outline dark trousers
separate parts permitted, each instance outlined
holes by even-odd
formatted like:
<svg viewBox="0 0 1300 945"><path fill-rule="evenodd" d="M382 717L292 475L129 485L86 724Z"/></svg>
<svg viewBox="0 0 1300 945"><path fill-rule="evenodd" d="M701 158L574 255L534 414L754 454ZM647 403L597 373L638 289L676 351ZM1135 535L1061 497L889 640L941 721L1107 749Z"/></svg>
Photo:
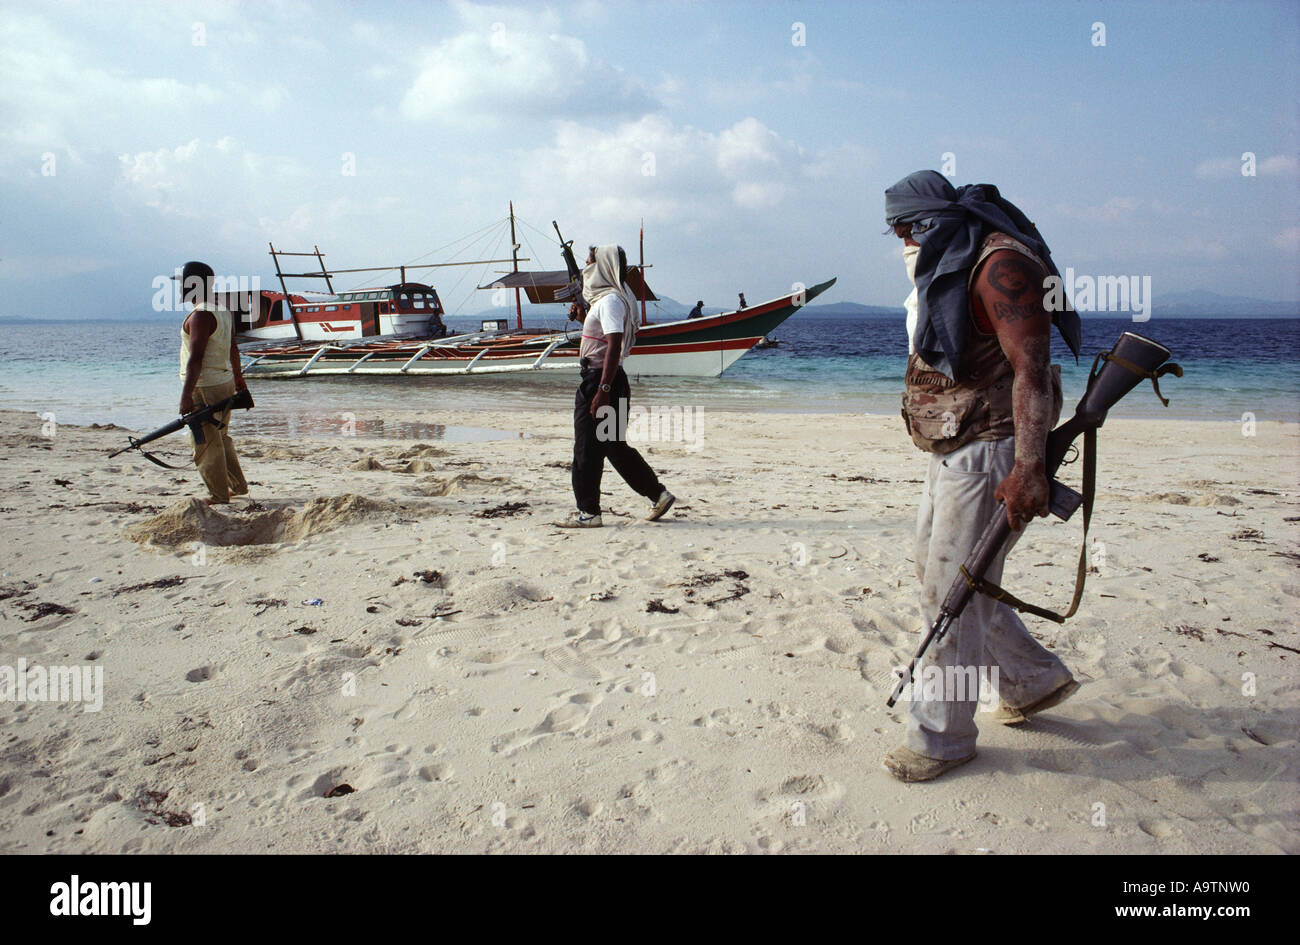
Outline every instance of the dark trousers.
<svg viewBox="0 0 1300 945"><path fill-rule="evenodd" d="M572 466L572 485L578 509L587 514L600 514L600 487L606 458L634 491L654 501L662 493L662 487L655 473L636 449L627 444L625 423L630 401L630 386L625 372L620 368L611 385L609 404L615 415L603 421L590 415L590 405L598 390L601 379L601 369L595 366L583 370L575 398L574 425L575 431L574 454Z"/></svg>

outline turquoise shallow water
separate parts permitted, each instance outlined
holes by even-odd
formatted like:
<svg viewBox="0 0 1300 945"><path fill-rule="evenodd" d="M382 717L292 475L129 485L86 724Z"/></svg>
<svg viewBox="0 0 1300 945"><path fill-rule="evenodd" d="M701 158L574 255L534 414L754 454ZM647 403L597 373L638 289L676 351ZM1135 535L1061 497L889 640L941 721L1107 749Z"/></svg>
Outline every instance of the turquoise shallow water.
<svg viewBox="0 0 1300 945"><path fill-rule="evenodd" d="M643 378L634 381L634 403L773 412L864 412L897 416L905 356L902 318L816 318L796 316L774 332L779 348L749 353L721 378ZM174 417L178 395L176 326L149 322L7 324L0 328L0 407L54 414L59 423L114 423L133 429L151 429ZM1082 391L1095 352L1109 348L1123 330L1135 330L1167 345L1187 371L1184 379L1166 378L1161 385L1172 406L1163 409L1148 386L1139 387L1111 415L1240 422L1246 412L1258 419L1300 422L1300 319L1157 319L1138 325L1123 319L1086 319L1083 359L1076 366L1059 340L1053 354L1063 366L1067 411ZM432 426L445 411L541 409L571 410L574 379L565 372L530 375L500 375L471 378L323 378L254 382L258 409L240 418L244 431L324 435L337 430L340 416L349 412L380 435L410 436L414 431L393 421L379 426L386 410L416 411ZM478 321L448 319L453 327Z"/></svg>

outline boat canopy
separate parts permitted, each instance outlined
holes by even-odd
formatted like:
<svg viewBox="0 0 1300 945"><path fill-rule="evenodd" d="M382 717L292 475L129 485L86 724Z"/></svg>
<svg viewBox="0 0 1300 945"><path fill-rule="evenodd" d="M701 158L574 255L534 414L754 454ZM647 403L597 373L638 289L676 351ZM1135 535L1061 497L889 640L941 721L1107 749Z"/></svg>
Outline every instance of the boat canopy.
<svg viewBox="0 0 1300 945"><path fill-rule="evenodd" d="M557 303L556 293L568 286L569 280L567 270L548 271L525 271L500 274L489 283L478 287L484 290L491 290L499 287L523 289L531 303ZM627 283L637 299L644 301L658 301L658 297L648 287L638 267L628 267Z"/></svg>

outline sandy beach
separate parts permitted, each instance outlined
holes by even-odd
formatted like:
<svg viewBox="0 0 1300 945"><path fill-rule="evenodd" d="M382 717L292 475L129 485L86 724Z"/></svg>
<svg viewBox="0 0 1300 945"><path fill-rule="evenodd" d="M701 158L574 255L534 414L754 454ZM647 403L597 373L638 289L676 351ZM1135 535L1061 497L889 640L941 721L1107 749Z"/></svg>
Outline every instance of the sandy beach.
<svg viewBox="0 0 1300 945"><path fill-rule="evenodd" d="M904 711L884 708L892 675L920 640L910 543L925 457L906 439L897 416L705 413L698 444L644 443L641 447L679 502L661 523L644 523L645 503L607 470L605 529L570 533L550 526L570 510L571 418L563 412L385 413L385 421L491 428L512 436L478 443L355 436L243 437L233 425L253 494L222 509L200 507L198 474L167 472L131 455L105 460L125 431L64 426L44 431L36 415L1 411L0 665L102 667L102 702L0 701L0 848L7 852L605 852L1300 853L1300 679L1300 427L1264 422L1247 437L1239 424L1113 420L1102 429L1093 568L1080 614L1062 627L1027 619L1085 685L1072 700L1015 730L982 715L979 758L931 784L901 785L880 768L880 758L902 738ZM1036 521L1010 558L1004 584L1024 597L1062 607L1069 601L1081 524ZM163 448L172 462L185 460L183 436Z"/></svg>

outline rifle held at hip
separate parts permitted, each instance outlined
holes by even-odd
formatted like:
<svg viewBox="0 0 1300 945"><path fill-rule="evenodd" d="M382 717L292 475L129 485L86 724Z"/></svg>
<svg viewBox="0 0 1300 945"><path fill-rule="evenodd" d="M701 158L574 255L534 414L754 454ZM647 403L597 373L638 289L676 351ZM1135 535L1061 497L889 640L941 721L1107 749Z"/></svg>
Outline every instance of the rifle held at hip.
<svg viewBox="0 0 1300 945"><path fill-rule="evenodd" d="M891 709L914 678L914 673L928 647L943 638L977 591L1019 609L1060 623L1074 614L1081 598L1086 572L1086 535L1091 513L1095 481L1095 437L1109 410L1144 379L1151 379L1158 397L1167 407L1168 401L1160 395L1157 378L1167 373L1182 377L1181 366L1168 362L1171 352L1156 342L1131 332L1124 332L1110 351L1100 353L1094 363L1086 389L1073 416L1048 434L1046 454L1050 512L1067 521L1081 504L1084 509L1084 548L1080 556L1074 599L1064 616L1026 603L984 580L984 574L1002 551L1011 533L1003 503L999 504L993 516L953 582L936 619L886 702ZM1085 435L1084 453L1083 495L1053 478L1078 436Z"/></svg>

